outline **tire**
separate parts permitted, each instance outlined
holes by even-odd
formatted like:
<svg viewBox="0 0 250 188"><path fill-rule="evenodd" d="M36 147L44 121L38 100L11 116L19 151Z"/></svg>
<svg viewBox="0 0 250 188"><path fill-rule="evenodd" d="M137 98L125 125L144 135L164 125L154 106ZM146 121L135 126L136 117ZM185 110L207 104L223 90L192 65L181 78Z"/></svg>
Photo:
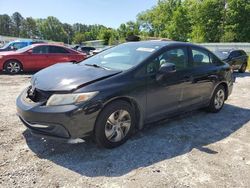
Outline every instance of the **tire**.
<svg viewBox="0 0 250 188"><path fill-rule="evenodd" d="M241 66L241 68L239 70L240 73L245 73L247 67L247 63L243 63Z"/></svg>
<svg viewBox="0 0 250 188"><path fill-rule="evenodd" d="M218 112L223 108L226 96L225 87L221 85L219 85L215 90L211 99L210 102L209 106L207 108L208 111L213 113L217 113Z"/></svg>
<svg viewBox="0 0 250 188"><path fill-rule="evenodd" d="M22 69L22 65L19 61L15 60L10 60L8 61L7 61L4 65L5 72L9 74L16 74L20 73Z"/></svg>
<svg viewBox="0 0 250 188"><path fill-rule="evenodd" d="M126 142L131 135L135 126L135 122L136 123L134 110L130 104L126 102L121 100L117 100L107 105L100 114L96 121L94 135L95 133L95 140L96 142L99 146L111 149L119 146Z"/></svg>

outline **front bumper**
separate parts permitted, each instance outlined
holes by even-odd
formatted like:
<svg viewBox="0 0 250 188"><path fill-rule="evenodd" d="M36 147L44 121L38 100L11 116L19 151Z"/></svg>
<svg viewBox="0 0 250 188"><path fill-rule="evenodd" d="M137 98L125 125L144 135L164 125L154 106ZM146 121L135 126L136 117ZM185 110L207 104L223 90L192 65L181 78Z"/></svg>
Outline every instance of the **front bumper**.
<svg viewBox="0 0 250 188"><path fill-rule="evenodd" d="M26 127L30 130L32 134L44 137L49 137L61 139L68 139L83 138L90 135L93 131L96 119L101 107L102 106L100 102L90 103L83 106L70 105L58 106L46 106L41 103L35 103L31 101L26 101L27 89L25 89L16 100L17 110L17 114Z"/></svg>

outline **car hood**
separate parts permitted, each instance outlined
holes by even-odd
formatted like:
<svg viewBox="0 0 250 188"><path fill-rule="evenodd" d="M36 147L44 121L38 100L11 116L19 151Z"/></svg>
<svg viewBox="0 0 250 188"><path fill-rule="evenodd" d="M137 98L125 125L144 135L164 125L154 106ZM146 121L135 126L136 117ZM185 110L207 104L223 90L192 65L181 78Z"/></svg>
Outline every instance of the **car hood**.
<svg viewBox="0 0 250 188"><path fill-rule="evenodd" d="M121 72L122 71L105 70L105 69L88 66L87 66L83 64L65 63L59 63L44 69L40 71L33 76L31 80L32 87L40 90L47 91L72 91L85 86L104 79L115 75Z"/></svg>
<svg viewBox="0 0 250 188"><path fill-rule="evenodd" d="M3 50L2 52L0 49L0 55L7 55L20 54L19 52L13 51L7 51Z"/></svg>

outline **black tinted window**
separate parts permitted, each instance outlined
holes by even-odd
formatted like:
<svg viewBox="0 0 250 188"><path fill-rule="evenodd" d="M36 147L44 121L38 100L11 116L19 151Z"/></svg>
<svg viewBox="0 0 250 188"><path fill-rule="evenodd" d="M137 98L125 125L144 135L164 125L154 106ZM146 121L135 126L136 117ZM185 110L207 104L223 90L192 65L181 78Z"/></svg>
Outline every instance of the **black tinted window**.
<svg viewBox="0 0 250 188"><path fill-rule="evenodd" d="M48 52L48 46L37 46L39 47L35 47L32 51L32 53L37 54L47 54Z"/></svg>
<svg viewBox="0 0 250 188"><path fill-rule="evenodd" d="M201 66L211 64L210 57L209 58L209 53L207 51L200 49L192 49L193 65L193 66L197 67L195 66Z"/></svg>
<svg viewBox="0 0 250 188"><path fill-rule="evenodd" d="M49 53L69 53L65 48L56 46L49 46Z"/></svg>
<svg viewBox="0 0 250 188"><path fill-rule="evenodd" d="M232 58L241 56L241 55L240 51L233 51L232 53L231 51L230 57Z"/></svg>
<svg viewBox="0 0 250 188"><path fill-rule="evenodd" d="M156 72L159 70L160 66L166 63L171 63L175 65L177 71L185 69L188 67L188 60L187 49L185 48L173 48L175 49L171 49L167 50L156 58L149 64L147 68L147 72L150 73Z"/></svg>
<svg viewBox="0 0 250 188"><path fill-rule="evenodd" d="M81 50L86 51L96 50L94 49L96 48L91 47L81 47Z"/></svg>
<svg viewBox="0 0 250 188"><path fill-rule="evenodd" d="M244 55L242 56L246 55L246 52L242 50L240 51L241 55Z"/></svg>

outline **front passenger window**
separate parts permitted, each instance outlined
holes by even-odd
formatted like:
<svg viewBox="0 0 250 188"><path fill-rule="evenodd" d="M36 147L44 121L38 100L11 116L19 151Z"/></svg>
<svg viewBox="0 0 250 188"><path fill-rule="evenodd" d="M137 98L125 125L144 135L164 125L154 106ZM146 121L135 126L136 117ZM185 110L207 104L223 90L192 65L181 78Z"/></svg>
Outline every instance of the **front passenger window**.
<svg viewBox="0 0 250 188"><path fill-rule="evenodd" d="M180 71L185 69L188 68L188 56L187 49L183 47L184 48L175 48L167 50L152 61L147 67L147 73L153 73L158 71L161 66L162 65L166 63L171 63L175 65L176 69L176 71Z"/></svg>
<svg viewBox="0 0 250 188"><path fill-rule="evenodd" d="M35 47L32 51L33 54L47 54L48 52L48 47L46 46L37 46L39 47Z"/></svg>

